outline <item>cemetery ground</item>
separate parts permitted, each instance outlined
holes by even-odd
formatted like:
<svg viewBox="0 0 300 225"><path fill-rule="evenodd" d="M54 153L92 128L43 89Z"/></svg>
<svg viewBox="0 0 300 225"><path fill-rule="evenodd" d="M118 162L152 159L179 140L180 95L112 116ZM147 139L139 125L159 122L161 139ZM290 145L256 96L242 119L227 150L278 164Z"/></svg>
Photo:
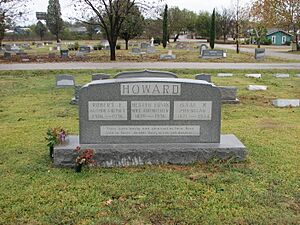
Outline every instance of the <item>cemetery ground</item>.
<svg viewBox="0 0 300 225"><path fill-rule="evenodd" d="M177 74L183 78L194 78L195 74L202 72L212 74L212 81L219 86L237 86L240 104L222 106L222 133L234 133L247 147L249 154L245 162L211 160L208 164L200 163L185 166L171 165L130 167L126 168L84 168L82 173L76 173L71 169L61 169L53 167L46 144L45 137L47 128L60 126L66 128L69 134L78 134L78 107L69 103L74 93L73 89L55 89L55 76L59 74L73 74L78 85L90 82L92 73L102 72L114 75L121 70L17 71L0 71L0 155L0 224L300 224L300 167L299 162L300 108L275 108L270 101L277 98L300 98L300 78L295 77L297 70L272 70L268 71L238 70L180 70L167 70ZM250 92L245 88L251 84L268 85L268 91ZM263 77L259 79L245 77L245 73L262 73ZM273 77L274 73L289 73L291 78L281 79ZM216 77L217 72L232 72L234 77Z"/></svg>
<svg viewBox="0 0 300 225"><path fill-rule="evenodd" d="M148 43L148 40L132 40L128 50L125 50L125 43L122 41L119 42L121 49L116 51L117 62L148 62L167 61L165 60L160 60L160 54L167 54L169 50L172 50L172 54L176 55L176 59L170 61L179 62L210 62L233 63L278 63L299 62L299 60L289 59L282 59L270 56L267 57L263 60L255 61L254 54L254 48L253 53L245 52L241 52L238 54L233 49L214 48L224 50L227 54L227 58L213 59L205 59L199 58L200 52L199 48L197 48L197 43L187 43L187 49L176 49L176 43L170 43L168 47L164 50L162 46L155 46L156 52L152 54L132 54L131 48L140 47L140 43ZM49 51L49 47L55 47L56 43L51 44L38 47L35 45L31 45L29 50L23 50L27 54L26 59L16 56L13 52L11 59L4 59L4 52L0 53L0 63L7 63L22 62L26 63L35 62L65 62L72 61L95 62L110 62L110 50L94 50L89 53L85 53L84 56L77 57L75 50L69 52L69 58L60 58L60 51ZM100 41L79 41L79 46L92 46L99 45ZM74 44L76 41L62 41L61 49L67 50L70 43ZM23 42L6 42L3 44L21 43L25 43ZM49 57L49 53L55 54L55 56ZM208 46L209 46L209 43L204 43ZM36 43L42 43L41 41ZM141 51L147 51L142 49Z"/></svg>

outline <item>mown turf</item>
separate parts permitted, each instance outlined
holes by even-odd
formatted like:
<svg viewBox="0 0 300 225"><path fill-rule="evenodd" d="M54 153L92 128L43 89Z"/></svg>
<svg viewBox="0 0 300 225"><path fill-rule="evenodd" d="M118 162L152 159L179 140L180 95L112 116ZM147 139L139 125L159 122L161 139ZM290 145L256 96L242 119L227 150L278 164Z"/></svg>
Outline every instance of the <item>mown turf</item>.
<svg viewBox="0 0 300 225"><path fill-rule="evenodd" d="M83 173L77 174L71 169L59 169L52 166L44 138L48 127L64 126L71 134L78 134L78 118L77 107L69 104L74 91L70 89L56 89L54 85L55 75L61 73L69 73L74 74L77 84L83 84L90 81L93 71L20 71L16 72L2 71L0 77L0 224L300 224L300 149L299 145L300 133L300 108L274 108L269 101L275 98L300 98L300 78L275 79L271 74L285 71L234 71L235 77L216 78L217 71L204 71L213 74L213 82L218 85L238 86L238 96L241 101L240 105L222 105L222 134L234 133L248 148L249 155L246 161L241 163L212 161L206 165L201 163L185 166L168 165L162 166L145 166L126 168L102 169L92 169L84 168ZM245 89L248 84L268 85L268 92L250 92ZM189 79L195 74L203 71L191 70L169 70ZM262 72L263 79L250 79L243 76L246 72ZM100 71L112 74L116 74L118 70ZM292 76L300 71L288 71Z"/></svg>

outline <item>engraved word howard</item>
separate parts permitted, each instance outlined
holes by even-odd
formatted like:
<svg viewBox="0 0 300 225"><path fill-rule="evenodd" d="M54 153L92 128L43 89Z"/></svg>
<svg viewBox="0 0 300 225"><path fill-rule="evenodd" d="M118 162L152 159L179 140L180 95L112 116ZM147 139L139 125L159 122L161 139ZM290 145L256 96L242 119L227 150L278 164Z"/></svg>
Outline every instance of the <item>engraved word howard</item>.
<svg viewBox="0 0 300 225"><path fill-rule="evenodd" d="M181 84L165 83L123 83L125 84L121 84L121 95L181 95Z"/></svg>

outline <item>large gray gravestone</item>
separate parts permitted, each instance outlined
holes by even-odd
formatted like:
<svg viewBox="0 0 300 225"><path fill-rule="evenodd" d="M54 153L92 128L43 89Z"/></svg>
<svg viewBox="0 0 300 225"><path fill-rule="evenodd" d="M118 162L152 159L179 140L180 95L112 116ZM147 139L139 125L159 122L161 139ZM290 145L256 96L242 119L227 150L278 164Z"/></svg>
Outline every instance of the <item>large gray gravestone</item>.
<svg viewBox="0 0 300 225"><path fill-rule="evenodd" d="M145 78L149 77L166 78L177 78L177 75L173 73L169 72L161 71L157 71L146 70L142 71L136 71L122 72L117 74L114 78Z"/></svg>
<svg viewBox="0 0 300 225"><path fill-rule="evenodd" d="M265 49L263 48L256 48L255 51L255 59L258 60L264 60L265 56Z"/></svg>
<svg viewBox="0 0 300 225"><path fill-rule="evenodd" d="M75 85L75 81L73 76L71 75L60 75L56 76L56 87L59 88L70 87L74 87Z"/></svg>
<svg viewBox="0 0 300 225"><path fill-rule="evenodd" d="M203 80L208 82L211 83L211 75L205 74L197 74L196 76L195 74L195 79L198 80Z"/></svg>
<svg viewBox="0 0 300 225"><path fill-rule="evenodd" d="M204 58L223 58L224 56L224 51L222 50L203 50L202 53L201 57Z"/></svg>
<svg viewBox="0 0 300 225"><path fill-rule="evenodd" d="M92 74L92 81L99 80L109 79L110 77L110 75L102 73L94 73L96 74Z"/></svg>
<svg viewBox="0 0 300 225"><path fill-rule="evenodd" d="M59 166L74 166L76 155L73 151L78 144L83 149L94 148L97 166L106 167L142 165L147 164L186 164L201 161L207 161L215 157L226 159L233 157L238 160L243 160L246 155L245 146L233 135L220 135L221 119L221 94L218 88L208 82L188 79L168 78L126 78L122 79L113 79L94 81L81 88L79 95L79 121L80 129L79 136L70 136L64 145L55 146L54 155L54 165Z"/></svg>

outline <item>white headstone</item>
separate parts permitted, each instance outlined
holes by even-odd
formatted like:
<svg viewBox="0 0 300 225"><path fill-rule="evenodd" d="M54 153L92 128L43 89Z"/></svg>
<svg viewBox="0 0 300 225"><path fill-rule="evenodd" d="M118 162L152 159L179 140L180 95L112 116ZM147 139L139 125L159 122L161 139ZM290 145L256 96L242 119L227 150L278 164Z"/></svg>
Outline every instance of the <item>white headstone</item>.
<svg viewBox="0 0 300 225"><path fill-rule="evenodd" d="M277 78L289 78L289 74L274 74L273 76Z"/></svg>
<svg viewBox="0 0 300 225"><path fill-rule="evenodd" d="M246 74L245 76L249 78L260 78L263 76L260 74Z"/></svg>
<svg viewBox="0 0 300 225"><path fill-rule="evenodd" d="M267 86L261 85L249 85L247 88L248 90L253 91L263 91L267 90Z"/></svg>
<svg viewBox="0 0 300 225"><path fill-rule="evenodd" d="M231 77L234 75L231 73L218 73L217 76L220 77Z"/></svg>
<svg viewBox="0 0 300 225"><path fill-rule="evenodd" d="M300 105L300 100L298 99L275 99L277 100L273 100L272 103L274 106L279 107L299 107Z"/></svg>
<svg viewBox="0 0 300 225"><path fill-rule="evenodd" d="M296 74L296 77L300 78L300 74Z"/></svg>
<svg viewBox="0 0 300 225"><path fill-rule="evenodd" d="M150 46L152 46L153 48L154 44L154 38L152 37L150 41Z"/></svg>

